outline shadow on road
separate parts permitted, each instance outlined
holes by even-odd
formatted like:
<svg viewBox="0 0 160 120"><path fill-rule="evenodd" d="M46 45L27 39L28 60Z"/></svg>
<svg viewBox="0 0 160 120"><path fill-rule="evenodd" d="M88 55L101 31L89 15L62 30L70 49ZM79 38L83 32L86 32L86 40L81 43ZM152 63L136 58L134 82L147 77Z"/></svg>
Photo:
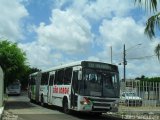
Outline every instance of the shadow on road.
<svg viewBox="0 0 160 120"><path fill-rule="evenodd" d="M67 115L69 114L64 114L66 117L66 115L69 116L76 118L76 120L81 120L79 119L84 120L123 120L121 118L117 118L109 116L105 115L107 114L101 114L103 115L99 116L92 114L88 113L78 112L72 111L71 114ZM44 107L52 110L57 110L62 113L63 113L62 108L55 106L46 106ZM54 115L59 116L60 119L63 115L63 114L58 115L60 114L55 115L57 114Z"/></svg>
<svg viewBox="0 0 160 120"><path fill-rule="evenodd" d="M5 104L5 108L6 112L7 110L11 111L10 115L11 117L13 113L14 114L18 116L18 117L23 119L24 120L58 120L122 120L120 119L119 119L111 117L105 115L97 116L96 115L87 113L73 112L69 115L63 113L62 108L54 106L47 106L47 104L43 110L42 106L41 108L39 103L30 103L26 93L25 92L18 96L10 96L6 102ZM8 112L7 115L5 116L8 116ZM32 109L33 108L35 109ZM50 110L47 110L48 109Z"/></svg>
<svg viewBox="0 0 160 120"><path fill-rule="evenodd" d="M118 119L114 117L108 116L107 116L104 114L100 116L95 115L93 114L85 113L73 112L71 115L80 119L85 120L123 120L119 118Z"/></svg>
<svg viewBox="0 0 160 120"><path fill-rule="evenodd" d="M46 114L48 115L44 114L29 114L25 115L27 114L23 114L17 115L20 117L26 120L33 120L31 119L38 120L45 120L43 119L48 120L53 120L53 118L56 120L123 120L119 118L115 118L102 115L103 116L96 116L87 114L79 113L75 113L70 115L62 114Z"/></svg>
<svg viewBox="0 0 160 120"><path fill-rule="evenodd" d="M28 102L27 102L23 101L25 102L21 101L8 101L10 102L6 102L5 106L5 110L12 109L20 109L31 108L36 107Z"/></svg>

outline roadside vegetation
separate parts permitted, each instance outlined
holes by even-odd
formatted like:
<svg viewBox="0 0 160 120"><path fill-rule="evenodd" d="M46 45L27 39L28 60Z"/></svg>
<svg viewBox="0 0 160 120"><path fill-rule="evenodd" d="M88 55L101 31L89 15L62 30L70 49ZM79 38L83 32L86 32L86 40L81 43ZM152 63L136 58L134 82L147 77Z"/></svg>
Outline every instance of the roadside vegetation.
<svg viewBox="0 0 160 120"><path fill-rule="evenodd" d="M15 80L17 79L21 81L22 87L23 88L25 88L27 86L28 82L28 75L33 72L39 70L36 68L30 68L29 64L28 66L26 55L24 51L18 47L17 43L13 43L7 40L0 40L0 65L2 68L4 72L4 81L5 87L11 83Z"/></svg>
<svg viewBox="0 0 160 120"><path fill-rule="evenodd" d="M142 81L151 82L160 82L160 77L155 77L147 78L149 77L146 77L142 78L135 78Z"/></svg>
<svg viewBox="0 0 160 120"><path fill-rule="evenodd" d="M160 82L160 77L147 77L143 75L140 77L138 77L134 79L139 80L149 82Z"/></svg>
<svg viewBox="0 0 160 120"><path fill-rule="evenodd" d="M135 3L139 5L141 7L143 7L144 6L147 12L149 11L151 16L146 20L146 26L144 31L147 36L151 39L155 38L155 37L159 36L160 30L160 12L158 8L160 7L160 3L159 0L135 0ZM160 61L160 41L155 48L155 53Z"/></svg>

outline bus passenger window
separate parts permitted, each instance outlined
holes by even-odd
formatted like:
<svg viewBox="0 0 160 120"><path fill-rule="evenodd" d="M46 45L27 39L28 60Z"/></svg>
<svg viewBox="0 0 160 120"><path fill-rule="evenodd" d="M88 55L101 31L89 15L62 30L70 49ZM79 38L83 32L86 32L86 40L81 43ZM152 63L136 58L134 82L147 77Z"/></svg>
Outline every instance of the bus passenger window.
<svg viewBox="0 0 160 120"><path fill-rule="evenodd" d="M65 69L64 73L65 71L64 76L64 85L68 85L71 84L71 80L72 72L72 68L69 68Z"/></svg>
<svg viewBox="0 0 160 120"><path fill-rule="evenodd" d="M42 85L47 85L48 83L49 73L47 71L46 73L42 73L41 84Z"/></svg>
<svg viewBox="0 0 160 120"><path fill-rule="evenodd" d="M35 85L35 80L36 82L35 77L31 77L30 85L31 83L31 85Z"/></svg>
<svg viewBox="0 0 160 120"><path fill-rule="evenodd" d="M64 74L64 70L62 69L57 71L56 70L56 75L55 84L60 85L64 84L63 83Z"/></svg>
<svg viewBox="0 0 160 120"><path fill-rule="evenodd" d="M57 72L56 70L55 75L54 85L57 85L57 81L58 71Z"/></svg>

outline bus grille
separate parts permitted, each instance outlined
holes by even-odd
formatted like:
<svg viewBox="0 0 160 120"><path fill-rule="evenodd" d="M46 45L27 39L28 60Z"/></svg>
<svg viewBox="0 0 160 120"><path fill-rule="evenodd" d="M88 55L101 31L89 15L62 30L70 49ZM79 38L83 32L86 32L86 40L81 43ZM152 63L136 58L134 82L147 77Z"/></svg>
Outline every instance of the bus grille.
<svg viewBox="0 0 160 120"><path fill-rule="evenodd" d="M114 100L103 99L97 98L88 98L91 102L92 100L93 106L92 110L95 111L103 112L106 111L106 112L110 110L111 108L112 103L116 101Z"/></svg>

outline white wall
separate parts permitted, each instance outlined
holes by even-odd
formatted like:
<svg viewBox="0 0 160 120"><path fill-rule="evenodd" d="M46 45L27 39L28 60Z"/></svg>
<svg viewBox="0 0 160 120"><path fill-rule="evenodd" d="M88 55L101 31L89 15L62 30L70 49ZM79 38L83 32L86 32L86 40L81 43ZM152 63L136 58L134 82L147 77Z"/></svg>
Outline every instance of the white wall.
<svg viewBox="0 0 160 120"><path fill-rule="evenodd" d="M4 94L4 87L3 74L2 68L0 66L0 108L1 106L2 108L3 102L4 98L3 100Z"/></svg>

